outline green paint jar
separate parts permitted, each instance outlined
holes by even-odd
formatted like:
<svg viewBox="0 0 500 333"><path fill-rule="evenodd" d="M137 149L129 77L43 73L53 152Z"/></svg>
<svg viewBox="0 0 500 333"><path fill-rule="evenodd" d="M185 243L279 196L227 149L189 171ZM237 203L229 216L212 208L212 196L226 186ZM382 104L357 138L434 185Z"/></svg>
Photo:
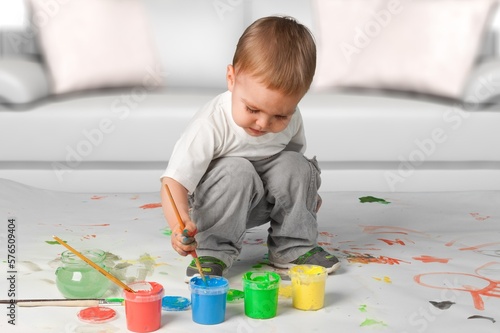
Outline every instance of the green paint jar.
<svg viewBox="0 0 500 333"><path fill-rule="evenodd" d="M70 251L64 251L61 255L61 264L56 271L56 286L65 298L101 298L109 288L111 282L108 278L82 260ZM94 249L81 251L82 254L93 262L105 269L104 262L106 256L105 251Z"/></svg>
<svg viewBox="0 0 500 333"><path fill-rule="evenodd" d="M277 312L279 286L281 278L277 273L262 271L251 271L245 273L243 276L244 302L245 315L251 318L258 319L267 319L275 317Z"/></svg>

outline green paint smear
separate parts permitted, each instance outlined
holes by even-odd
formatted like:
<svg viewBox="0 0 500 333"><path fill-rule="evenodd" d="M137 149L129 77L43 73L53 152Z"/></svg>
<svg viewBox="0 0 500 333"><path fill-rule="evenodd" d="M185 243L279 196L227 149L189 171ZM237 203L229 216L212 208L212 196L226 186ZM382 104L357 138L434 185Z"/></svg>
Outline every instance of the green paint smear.
<svg viewBox="0 0 500 333"><path fill-rule="evenodd" d="M361 203L377 203L386 204L390 204L390 202L380 198L378 198L371 196L366 196L364 197L360 197L359 199Z"/></svg>
<svg viewBox="0 0 500 333"><path fill-rule="evenodd" d="M166 236L171 236L172 234L172 230L169 228L166 228L162 229L162 234Z"/></svg>
<svg viewBox="0 0 500 333"><path fill-rule="evenodd" d="M47 244L52 245L59 245L59 242L55 241L45 241ZM67 243L67 241L62 241L65 243Z"/></svg>
<svg viewBox="0 0 500 333"><path fill-rule="evenodd" d="M367 305L363 305L365 304L361 305L360 306L358 309L360 312L367 312Z"/></svg>
<svg viewBox="0 0 500 333"><path fill-rule="evenodd" d="M230 289L227 294L226 299L226 301L230 303L233 302L244 299L244 292L239 290L234 289Z"/></svg>
<svg viewBox="0 0 500 333"><path fill-rule="evenodd" d="M259 268L262 268L263 267L262 264L257 264L251 267L257 269Z"/></svg>
<svg viewBox="0 0 500 333"><path fill-rule="evenodd" d="M371 326L377 325L382 326L389 326L382 321L380 321L373 319L368 318L360 324L360 327Z"/></svg>

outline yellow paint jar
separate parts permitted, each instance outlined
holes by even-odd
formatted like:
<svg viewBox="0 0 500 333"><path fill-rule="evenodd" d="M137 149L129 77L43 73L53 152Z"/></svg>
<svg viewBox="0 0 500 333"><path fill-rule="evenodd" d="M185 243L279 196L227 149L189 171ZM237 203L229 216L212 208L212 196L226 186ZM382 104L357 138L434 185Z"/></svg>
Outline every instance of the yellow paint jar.
<svg viewBox="0 0 500 333"><path fill-rule="evenodd" d="M327 275L326 269L324 267L313 265L297 265L290 269L289 273L292 283L292 303L294 308L302 310L317 310L323 308L324 304L325 286Z"/></svg>

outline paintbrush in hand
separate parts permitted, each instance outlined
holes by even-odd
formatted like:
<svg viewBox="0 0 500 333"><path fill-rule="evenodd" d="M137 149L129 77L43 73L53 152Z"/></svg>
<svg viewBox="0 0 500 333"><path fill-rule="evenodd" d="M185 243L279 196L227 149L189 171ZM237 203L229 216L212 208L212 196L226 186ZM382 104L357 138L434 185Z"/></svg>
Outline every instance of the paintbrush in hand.
<svg viewBox="0 0 500 333"><path fill-rule="evenodd" d="M178 221L179 226L181 230L185 230L185 227L172 195L169 188L167 184L165 184L166 190L172 206ZM206 279L204 274L198 257L195 251L194 252L193 250L192 255L195 261L195 263L200 275L205 283L206 283Z"/></svg>

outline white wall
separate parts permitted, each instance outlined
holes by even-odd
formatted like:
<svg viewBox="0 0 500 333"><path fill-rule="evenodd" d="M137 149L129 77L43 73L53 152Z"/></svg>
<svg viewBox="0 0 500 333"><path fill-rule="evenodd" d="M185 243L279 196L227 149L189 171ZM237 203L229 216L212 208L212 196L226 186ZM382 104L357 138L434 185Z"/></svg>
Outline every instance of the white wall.
<svg viewBox="0 0 500 333"><path fill-rule="evenodd" d="M11 28L22 27L25 22L25 6L23 0L0 0L0 29L7 28Z"/></svg>

